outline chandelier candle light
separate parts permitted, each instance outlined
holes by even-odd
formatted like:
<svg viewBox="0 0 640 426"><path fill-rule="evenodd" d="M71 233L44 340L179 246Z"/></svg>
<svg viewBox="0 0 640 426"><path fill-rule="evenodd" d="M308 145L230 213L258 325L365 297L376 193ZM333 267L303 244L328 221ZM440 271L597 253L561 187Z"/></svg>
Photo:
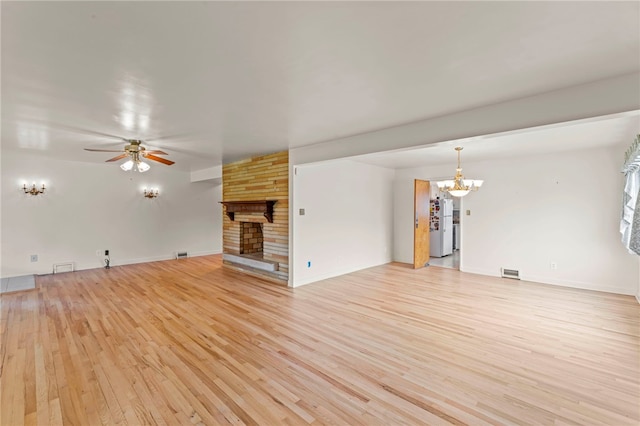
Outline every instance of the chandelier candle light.
<svg viewBox="0 0 640 426"><path fill-rule="evenodd" d="M442 191L448 192L455 197L462 197L466 195L471 191L476 191L483 185L483 180L465 179L461 171L462 169L460 163L460 151L464 148L460 147L456 147L458 158L458 163L455 176L453 180L438 181L437 184L438 188Z"/></svg>

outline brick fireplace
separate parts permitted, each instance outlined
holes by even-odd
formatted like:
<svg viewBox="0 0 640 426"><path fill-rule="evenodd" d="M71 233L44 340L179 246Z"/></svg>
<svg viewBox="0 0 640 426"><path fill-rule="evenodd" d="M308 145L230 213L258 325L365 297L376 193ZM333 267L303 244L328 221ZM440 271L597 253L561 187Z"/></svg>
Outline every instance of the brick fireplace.
<svg viewBox="0 0 640 426"><path fill-rule="evenodd" d="M264 240L262 228L262 224L253 222L240 222L240 236L239 234L240 242L239 246L240 248L240 254L244 254L263 253L263 244Z"/></svg>
<svg viewBox="0 0 640 426"><path fill-rule="evenodd" d="M289 264L288 253L288 182L289 170L288 151L270 154L223 165L223 197L222 206L224 214L223 219L223 265L251 274L259 276L281 284L287 284Z"/></svg>

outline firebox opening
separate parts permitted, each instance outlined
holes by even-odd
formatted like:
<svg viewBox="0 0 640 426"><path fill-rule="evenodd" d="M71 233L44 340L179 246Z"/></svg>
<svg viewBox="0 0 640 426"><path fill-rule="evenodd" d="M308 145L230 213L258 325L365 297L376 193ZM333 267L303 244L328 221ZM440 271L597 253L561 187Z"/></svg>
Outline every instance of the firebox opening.
<svg viewBox="0 0 640 426"><path fill-rule="evenodd" d="M262 223L246 222L240 222L240 254L255 254L257 253L262 254L263 250L263 244L264 240L263 236Z"/></svg>

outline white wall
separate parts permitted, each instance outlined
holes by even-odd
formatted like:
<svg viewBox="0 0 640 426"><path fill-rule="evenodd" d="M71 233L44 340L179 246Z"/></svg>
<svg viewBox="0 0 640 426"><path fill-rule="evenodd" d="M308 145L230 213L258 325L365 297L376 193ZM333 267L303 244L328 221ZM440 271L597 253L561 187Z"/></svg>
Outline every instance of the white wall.
<svg viewBox="0 0 640 426"><path fill-rule="evenodd" d="M394 224L393 245L393 260L399 262L408 263L413 265L414 237L414 179L422 179L422 177L407 177L403 170L397 170L395 179L393 185Z"/></svg>
<svg viewBox="0 0 640 426"><path fill-rule="evenodd" d="M326 163L298 166L293 178L292 222L293 240L292 285L297 286L390 262L392 254L393 213L393 170L346 160L339 160ZM301 208L305 208L305 216L298 215Z"/></svg>
<svg viewBox="0 0 640 426"><path fill-rule="evenodd" d="M498 276L502 267L520 270L522 279L545 283L633 295L638 292L638 260L623 248L618 231L620 215L622 180L620 169L623 150L619 148L602 148L590 150L463 164L465 176L486 180L480 191L464 198L464 210L471 210L471 216L463 215L461 271ZM438 167L397 170L395 186L400 186L415 178L427 179L442 175L446 167ZM403 235L396 235L396 260L406 262L407 246L412 250L413 241L405 236L412 226L396 222L395 227ZM396 197L404 206L397 206L396 219L405 221L408 209L411 213L414 205ZM549 267L552 262L558 264L555 271Z"/></svg>
<svg viewBox="0 0 640 426"><path fill-rule="evenodd" d="M172 258L177 250L187 250L191 256L221 252L222 209L218 203L221 199L221 186L206 182L190 183L190 173L173 170L163 165L153 163L151 169L144 174L121 171L117 164L93 164L53 160L43 157L2 151L2 176L1 237L2 277L51 273L54 263L74 261L77 269L102 268L103 251L109 248L113 265ZM25 195L19 187L24 179L28 182L46 180L48 188L44 195L34 196ZM144 186L160 188L160 197L146 200L141 194ZM31 254L38 254L38 263L30 262ZM96 250L101 250L101 256L96 256Z"/></svg>
<svg viewBox="0 0 640 426"><path fill-rule="evenodd" d="M210 168L193 171L190 174L191 183L192 182L211 181L218 185L222 185L222 165L218 165Z"/></svg>

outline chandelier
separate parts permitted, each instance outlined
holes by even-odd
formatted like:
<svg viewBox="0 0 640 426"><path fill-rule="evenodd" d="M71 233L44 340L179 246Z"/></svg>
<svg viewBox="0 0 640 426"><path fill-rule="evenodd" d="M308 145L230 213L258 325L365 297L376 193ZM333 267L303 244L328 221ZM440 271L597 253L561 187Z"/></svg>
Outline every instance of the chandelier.
<svg viewBox="0 0 640 426"><path fill-rule="evenodd" d="M462 197L466 195L471 191L476 191L483 185L483 180L465 179L461 172L460 157L460 151L464 148L460 147L456 147L458 158L458 163L455 176L453 180L438 181L437 184L438 188L442 191L448 192L455 197Z"/></svg>

